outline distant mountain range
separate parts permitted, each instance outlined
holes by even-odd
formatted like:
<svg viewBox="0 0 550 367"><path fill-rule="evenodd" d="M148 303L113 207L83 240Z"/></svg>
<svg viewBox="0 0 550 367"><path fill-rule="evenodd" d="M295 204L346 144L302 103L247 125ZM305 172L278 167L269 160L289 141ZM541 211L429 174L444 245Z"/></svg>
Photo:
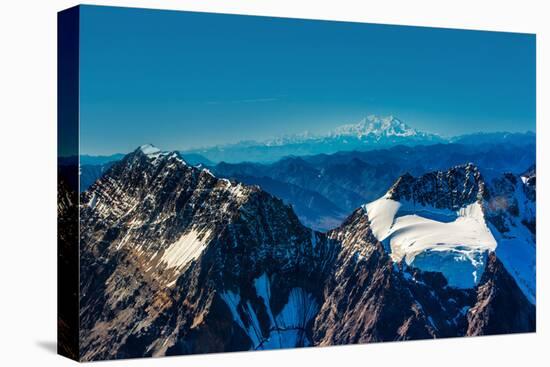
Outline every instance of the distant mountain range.
<svg viewBox="0 0 550 367"><path fill-rule="evenodd" d="M304 156L353 151L361 152L391 148L397 146L415 146L452 143L457 144L491 146L497 144L506 144L520 146L535 144L537 136L532 132L519 133L501 132L482 132L450 137L444 137L415 129L393 116L381 117L370 115L355 124L342 125L325 134L317 135L308 133L289 135L263 141L245 141L234 144L230 144L178 151L189 164L196 165L212 166L219 162L234 163L249 162L272 163L282 158L292 156ZM125 154L119 153L105 156L87 155L80 155L80 165L101 165L120 160ZM72 159L76 161L76 157L61 158L68 164Z"/></svg>
<svg viewBox="0 0 550 367"><path fill-rule="evenodd" d="M440 170L460 164L471 162L478 166L485 179L490 181L506 172L521 173L533 165L536 158L535 144L520 145L503 143L490 145L469 145L450 143L411 147L397 146L393 148L360 152L339 152L334 154L299 157L286 157L274 163L267 164L246 162L233 164L223 162L211 167L211 171L221 177L232 178L248 184L256 184L293 205L300 219L307 225L319 230L328 230L343 219L343 214L379 197L384 193L384 189L389 186L400 176L406 173L420 175L429 171ZM304 191L298 196L294 195L296 186Z"/></svg>
<svg viewBox="0 0 550 367"><path fill-rule="evenodd" d="M442 143L457 143L470 145L504 143L518 144L535 143L535 133L509 133L505 132L485 133L478 133L446 138L439 135L421 131L411 127L394 116L380 117L371 115L354 124L343 125L326 134L316 135L308 133L286 136L261 142L253 141L242 142L235 144L223 145L198 149L185 150L181 152L183 156L187 154L198 154L213 162L219 162L236 163L245 161L267 163L273 162L287 156L300 156L324 154L330 154L345 151L364 151L388 148L399 145L412 146Z"/></svg>

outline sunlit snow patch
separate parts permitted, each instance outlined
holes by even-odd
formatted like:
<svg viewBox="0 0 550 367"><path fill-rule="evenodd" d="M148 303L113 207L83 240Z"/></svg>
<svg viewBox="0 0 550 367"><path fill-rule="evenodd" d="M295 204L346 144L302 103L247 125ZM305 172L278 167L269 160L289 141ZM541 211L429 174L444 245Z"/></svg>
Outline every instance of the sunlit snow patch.
<svg viewBox="0 0 550 367"><path fill-rule="evenodd" d="M156 154L162 152L158 148L150 144L147 144L140 146L140 148L139 148L143 154L147 155L151 155Z"/></svg>
<svg viewBox="0 0 550 367"><path fill-rule="evenodd" d="M181 269L191 261L197 259L206 247L208 243L211 233L208 229L202 232L193 229L183 234L176 242L175 242L166 249L161 259L162 262L165 262L168 268L174 268Z"/></svg>
<svg viewBox="0 0 550 367"><path fill-rule="evenodd" d="M442 273L446 278L450 286L461 288L470 288L476 285L484 269L486 252L495 250L497 244L491 232L486 224L480 204L476 202L462 208L456 212L450 210L424 206L408 202L398 202L385 196L364 206L368 216L373 234L388 250L393 260L397 262L403 260L408 264L426 271L437 271Z"/></svg>

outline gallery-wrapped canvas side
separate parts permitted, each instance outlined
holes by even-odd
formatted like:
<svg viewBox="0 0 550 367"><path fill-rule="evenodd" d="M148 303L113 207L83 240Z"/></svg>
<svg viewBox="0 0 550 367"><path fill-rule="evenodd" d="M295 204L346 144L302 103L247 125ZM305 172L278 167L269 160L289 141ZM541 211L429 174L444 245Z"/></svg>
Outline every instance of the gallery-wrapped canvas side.
<svg viewBox="0 0 550 367"><path fill-rule="evenodd" d="M58 13L58 185L58 203L57 207L58 225L58 324L57 349L59 354L75 360L79 360L79 287L78 208L78 193L79 177L78 158L79 134L79 7L74 7Z"/></svg>

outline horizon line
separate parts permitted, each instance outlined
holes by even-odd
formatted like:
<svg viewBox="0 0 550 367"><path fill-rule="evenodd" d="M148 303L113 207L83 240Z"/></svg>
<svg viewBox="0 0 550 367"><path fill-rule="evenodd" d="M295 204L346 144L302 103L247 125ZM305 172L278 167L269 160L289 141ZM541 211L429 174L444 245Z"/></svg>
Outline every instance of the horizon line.
<svg viewBox="0 0 550 367"><path fill-rule="evenodd" d="M263 144L272 139L294 136L298 136L301 134L290 134L262 140L241 140L234 142L219 144L215 144L206 146L182 148L164 150L160 150L164 152L185 152L199 154L195 152L197 151L220 147L232 147L244 143L252 143ZM532 134L536 135L536 131L529 130L514 132L503 130L497 130L493 131L477 131L469 133L447 136L434 133L428 133L430 134L438 136L445 140L449 140L453 138L462 137L472 135L506 134ZM151 143L145 143L135 146L137 147L127 152L117 151L110 153L105 153L101 154L95 153L80 153L79 156L100 157L105 157L117 155L126 155L131 153L142 146L148 144L158 148L159 145ZM456 144L451 142L438 142L430 145L445 144ZM312 138L319 137L329 137L329 134L315 136ZM382 147L379 149L390 149L391 147ZM75 155L69 156L59 156L62 157L74 157ZM397 144L394 146L405 145L403 144Z"/></svg>

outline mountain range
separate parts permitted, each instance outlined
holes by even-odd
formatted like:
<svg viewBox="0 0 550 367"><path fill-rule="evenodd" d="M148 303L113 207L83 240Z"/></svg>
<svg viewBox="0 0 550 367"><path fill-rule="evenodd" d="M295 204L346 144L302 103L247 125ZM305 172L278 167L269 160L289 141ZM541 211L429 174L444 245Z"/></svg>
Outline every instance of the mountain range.
<svg viewBox="0 0 550 367"><path fill-rule="evenodd" d="M288 156L303 156L335 153L349 151L365 151L388 148L400 145L408 146L431 145L439 143L455 143L471 145L503 143L521 145L535 143L535 134L530 132L524 133L509 133L505 132L485 133L478 133L449 137L445 137L413 128L394 116L379 117L373 114L364 118L357 123L340 126L325 134L315 134L305 133L285 136L264 141L250 141L182 151L182 155L191 154L197 154L213 162L237 163L246 161L250 162L271 163Z"/></svg>
<svg viewBox="0 0 550 367"><path fill-rule="evenodd" d="M187 163L178 152L163 152L151 146L143 146L113 164L80 197L81 248L80 281L81 360L88 360L265 349L524 332L535 331L535 232L536 169L532 167L521 174L499 174L487 183L480 168L470 162L418 175L402 174L376 199L353 208L340 225L324 233L309 228L302 223L290 205L256 185L248 185ZM302 170L290 162L290 169Z"/></svg>
<svg viewBox="0 0 550 367"><path fill-rule="evenodd" d="M233 144L225 144L201 148L181 150L179 153L192 165L200 164L211 166L221 162L230 163L252 162L268 164L289 156L304 156L329 154L354 151L361 152L386 149L398 146L405 146L410 147L452 143L470 146L481 146L490 147L496 145L524 146L536 144L536 135L532 132L519 133L501 132L483 132L447 137L422 131L411 127L394 116L379 117L375 115L371 115L364 118L357 123L339 126L325 134L318 134L304 133L284 136L263 141L244 141ZM125 154L118 153L104 156L84 154L80 156L80 164L97 166L120 160ZM67 164L72 160L76 161L76 157L61 158L63 164Z"/></svg>
<svg viewBox="0 0 550 367"><path fill-rule="evenodd" d="M127 155L69 157L60 159L60 224L65 216L74 218L75 197L80 190L80 316L80 360L89 360L346 344L355 343L528 332L536 330L536 136L530 133L480 133L445 139L410 128L397 119L370 117L356 124L342 126L323 136L302 135L211 150L234 159L261 146L263 156L278 157L279 153L293 151L301 155L286 155L273 161L250 155L252 161L218 162L215 155L198 152L164 152L151 145L144 145ZM65 310L61 330L75 328L75 315ZM74 172L80 161L80 182L62 181L65 172ZM62 332L66 346L75 343ZM326 153L315 150L322 146L331 146Z"/></svg>

